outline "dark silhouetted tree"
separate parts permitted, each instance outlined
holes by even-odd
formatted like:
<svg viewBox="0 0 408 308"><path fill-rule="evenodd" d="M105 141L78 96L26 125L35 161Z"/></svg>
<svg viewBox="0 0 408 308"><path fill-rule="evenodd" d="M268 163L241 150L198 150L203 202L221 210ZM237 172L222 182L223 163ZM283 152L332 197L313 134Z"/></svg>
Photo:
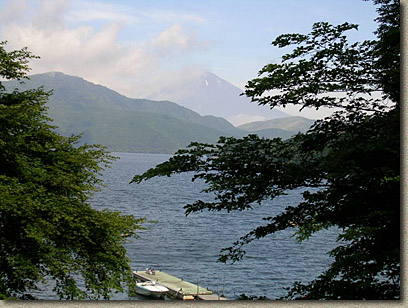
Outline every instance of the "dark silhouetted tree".
<svg viewBox="0 0 408 308"><path fill-rule="evenodd" d="M400 107L399 76L400 54L399 40L400 26L399 2L391 0L375 0L379 12L377 39L349 43L346 31L358 30L358 25L346 23L334 26L324 22L315 23L310 34L285 34L276 38L272 45L282 48L291 46L290 52L282 57L282 62L269 64L262 68L258 77L247 83L245 93L253 102L273 108L290 104L318 109L322 107L339 108L331 116L316 122L307 133L296 135L287 140L259 138L253 135L240 139L222 137L216 145L193 143L186 149L179 150L174 157L141 175L134 176L133 182L139 182L154 177L189 171L195 172L193 179L202 179L209 185L205 192L215 194L214 202L199 201L185 206L186 214L198 211L244 210L298 188L303 188L303 202L287 207L282 213L272 217L265 217L266 224L258 227L224 250L220 257L221 261L238 260L244 256L243 246L252 241L285 229L292 229L300 242L310 237L313 233L332 227L339 228L338 245L329 254L334 258L329 268L308 284L297 282L289 291L285 299L400 299Z"/></svg>
<svg viewBox="0 0 408 308"><path fill-rule="evenodd" d="M132 216L122 216L119 212L99 211L93 209L87 201L92 191L96 190L100 183L100 173L113 159L101 147L87 145L77 146L80 136L64 137L55 132L46 115L45 104L50 93L45 92L41 89L7 92L0 82L0 299L32 299L39 286L52 283L54 292L62 299L102 298L108 299L113 291L123 291L127 283L132 281L131 271L123 244L126 240L126 236L134 236L144 219L137 219ZM0 42L0 76L4 79L23 79L28 71L28 60L35 57L25 49L6 52L6 42Z"/></svg>

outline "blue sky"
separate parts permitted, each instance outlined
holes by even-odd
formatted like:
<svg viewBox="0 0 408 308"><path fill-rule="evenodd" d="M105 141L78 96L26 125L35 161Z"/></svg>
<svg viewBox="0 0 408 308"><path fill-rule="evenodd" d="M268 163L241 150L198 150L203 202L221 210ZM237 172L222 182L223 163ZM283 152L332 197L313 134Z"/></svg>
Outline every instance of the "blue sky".
<svg viewBox="0 0 408 308"><path fill-rule="evenodd" d="M374 38L376 11L371 1L353 0L211 0L202 1L170 0L131 1L47 0L43 1L17 0L8 1L0 0L0 39L9 41L9 49L26 46L42 58L32 62L33 73L40 73L53 70L83 77L91 81L105 85L131 97L142 97L149 88L158 82L157 76L161 77L160 82L166 82L166 78L174 78L192 70L202 70L212 72L242 89L247 81L255 77L258 71L265 63L278 62L283 51L269 45L275 37L284 33L307 33L315 21L326 21L336 24L347 21L361 25L359 30L351 34L352 38L358 40Z"/></svg>

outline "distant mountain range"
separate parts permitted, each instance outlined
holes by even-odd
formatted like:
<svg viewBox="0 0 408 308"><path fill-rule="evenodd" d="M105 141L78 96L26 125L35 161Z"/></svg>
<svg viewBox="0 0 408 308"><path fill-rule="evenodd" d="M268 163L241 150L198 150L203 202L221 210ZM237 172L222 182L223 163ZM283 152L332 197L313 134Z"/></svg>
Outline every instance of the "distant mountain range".
<svg viewBox="0 0 408 308"><path fill-rule="evenodd" d="M294 134L298 132L306 132L311 126L315 122L313 120L298 116L291 117L279 118L266 121L258 121L245 124L236 127L242 130L249 132L253 132L261 136L268 138L273 138L277 136L284 138L289 138Z"/></svg>
<svg viewBox="0 0 408 308"><path fill-rule="evenodd" d="M212 73L208 72L196 71L198 72L187 72L180 78L176 78L170 83L163 85L158 85L157 90L146 97L155 100L169 100L197 112L202 115L213 115L223 117L233 124L238 125L251 121L260 120L267 120L275 118L289 117L289 115L275 108L271 110L268 106L260 106L255 103L251 103L248 97L241 95L244 91Z"/></svg>
<svg viewBox="0 0 408 308"><path fill-rule="evenodd" d="M106 145L111 151L162 153L174 153L177 149L185 147L192 141L215 143L220 136L230 136L241 137L253 132L268 138L275 137L287 138L299 131L304 131L307 124L314 121L298 117L283 118L262 122L249 123L240 127L235 127L223 118L209 115L203 117L198 113L169 101L156 101L144 99L131 99L103 86L94 84L79 77L71 76L56 72L34 75L22 85L15 81L2 82L9 91L18 88L22 90L36 88L43 85L46 91L53 89L53 94L47 103L49 116L54 119L54 125L58 126L58 131L62 134L68 136L72 134L83 134L82 142ZM278 119L279 124L272 124Z"/></svg>

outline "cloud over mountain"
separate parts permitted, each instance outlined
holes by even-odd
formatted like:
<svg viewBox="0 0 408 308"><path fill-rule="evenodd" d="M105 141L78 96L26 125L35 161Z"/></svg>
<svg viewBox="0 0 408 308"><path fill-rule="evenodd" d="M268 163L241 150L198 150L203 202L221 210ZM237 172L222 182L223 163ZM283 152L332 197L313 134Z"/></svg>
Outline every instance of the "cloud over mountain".
<svg viewBox="0 0 408 308"><path fill-rule="evenodd" d="M48 71L62 71L70 74L83 76L89 80L97 83L106 85L129 96L140 97L146 89L156 86L151 82L156 76L162 73L169 55L173 56L173 61L199 51L205 47L205 42L199 41L193 29L185 26L179 22L184 20L200 23L204 20L198 16L171 12L147 11L138 11L133 8L125 6L83 1L48 0L36 1L13 0L5 3L1 9L0 22L0 39L9 41L8 49L18 49L26 46L33 53L40 56L41 60L33 60L30 65L33 73L40 73ZM136 42L121 42L121 33L127 24L156 24L164 21L168 24L167 28L156 31L156 36Z"/></svg>

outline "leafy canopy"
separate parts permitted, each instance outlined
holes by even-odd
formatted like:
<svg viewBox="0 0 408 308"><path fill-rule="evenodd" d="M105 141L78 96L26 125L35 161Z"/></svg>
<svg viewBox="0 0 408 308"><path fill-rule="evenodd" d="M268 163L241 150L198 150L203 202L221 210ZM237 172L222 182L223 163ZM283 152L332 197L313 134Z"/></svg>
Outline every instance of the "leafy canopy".
<svg viewBox="0 0 408 308"><path fill-rule="evenodd" d="M172 158L141 175L136 175L132 182L140 182L153 177L191 171L195 172L192 180L201 179L209 185L204 191L215 195L211 203L200 200L185 206L186 215L198 211L244 210L259 205L267 198L273 198L298 188L303 188L303 201L288 207L278 215L264 218L266 223L243 236L230 247L223 249L220 261L239 261L244 255L243 246L252 241L288 228L293 230L300 243L314 233L332 227L339 228L338 246L329 253L334 260L328 269L306 285L297 281L289 291L285 299L398 299L400 295L400 186L399 155L400 141L399 126L400 110L399 87L399 1L377 0L379 16L378 40L349 43L346 32L357 30L359 26L347 23L335 26L324 22L315 23L310 34L285 34L277 37L272 44L278 48L292 47L279 63L268 64L261 69L258 77L247 83L245 93L253 102L274 107L291 104L318 109L322 107L339 108L330 117L317 121L307 133L296 135L287 140L275 139L263 139L253 135L241 139L221 137L218 144L191 143L187 149L181 149Z"/></svg>
<svg viewBox="0 0 408 308"><path fill-rule="evenodd" d="M35 90L6 92L3 86L0 82L0 294L0 298L33 299L33 291L38 291L40 285L52 283L54 292L62 299L109 298L114 290L122 292L125 284L131 282L131 273L124 245L127 236L136 236L136 231L144 220L114 212L94 210L87 201L91 193L101 184L100 173L114 159L100 147L90 145L76 146L80 136L64 137L59 135L49 123L44 105L51 93L44 92L41 88ZM25 49L6 52L6 42L0 42L0 76L5 79L24 79L29 69L28 60L35 57Z"/></svg>

